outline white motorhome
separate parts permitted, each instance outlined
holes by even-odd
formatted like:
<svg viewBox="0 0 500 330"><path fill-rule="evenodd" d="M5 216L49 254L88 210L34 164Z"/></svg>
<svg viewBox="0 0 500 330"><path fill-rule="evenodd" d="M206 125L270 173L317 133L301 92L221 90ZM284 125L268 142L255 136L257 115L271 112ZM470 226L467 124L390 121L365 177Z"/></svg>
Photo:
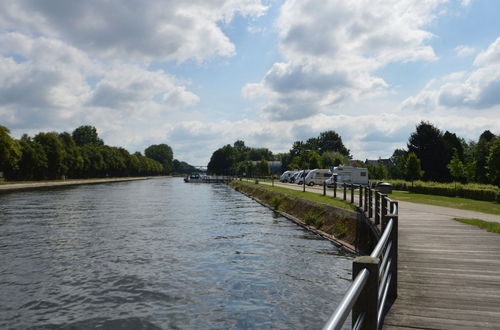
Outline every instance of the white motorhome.
<svg viewBox="0 0 500 330"><path fill-rule="evenodd" d="M295 171L285 171L280 177L280 181L283 182L289 182L290 178L297 172Z"/></svg>
<svg viewBox="0 0 500 330"><path fill-rule="evenodd" d="M310 186L319 185L323 185L324 181L328 179L332 176L332 172L328 169L314 169L309 172L305 178L305 184Z"/></svg>
<svg viewBox="0 0 500 330"><path fill-rule="evenodd" d="M326 181L328 186L332 186L335 182L338 184L361 184L365 185L368 184L368 168L361 168L349 166L338 166L333 168L331 178Z"/></svg>

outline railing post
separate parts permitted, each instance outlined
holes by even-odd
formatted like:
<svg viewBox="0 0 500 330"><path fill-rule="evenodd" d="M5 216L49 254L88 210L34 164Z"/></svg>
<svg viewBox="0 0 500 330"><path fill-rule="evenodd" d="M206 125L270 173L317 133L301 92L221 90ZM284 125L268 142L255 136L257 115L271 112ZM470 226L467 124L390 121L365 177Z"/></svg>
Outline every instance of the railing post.
<svg viewBox="0 0 500 330"><path fill-rule="evenodd" d="M367 186L365 187L364 196L364 209L365 215L368 211L368 203L369 205L368 201L369 199L368 195L369 191L369 187Z"/></svg>
<svg viewBox="0 0 500 330"><path fill-rule="evenodd" d="M362 208L363 204L363 199L362 201L363 193L363 186L361 185L359 185L359 207Z"/></svg>
<svg viewBox="0 0 500 330"><path fill-rule="evenodd" d="M363 325L360 329L369 330L378 329L377 319L378 311L378 293L379 271L379 267L380 259L367 256L362 256L356 258L353 262L353 281L361 271L366 268L369 272L369 276L364 288L355 303L352 310L352 324L355 325L356 321L361 314L365 313Z"/></svg>
<svg viewBox="0 0 500 330"><path fill-rule="evenodd" d="M379 225L380 223L380 192L376 191L375 192L375 225Z"/></svg>
<svg viewBox="0 0 500 330"><path fill-rule="evenodd" d="M382 219L387 215L388 211L387 206L388 206L388 202L387 195L383 194L381 196L381 211ZM383 232L385 228L385 225L383 220L382 222L381 231Z"/></svg>
<svg viewBox="0 0 500 330"><path fill-rule="evenodd" d="M369 215L370 220L373 216L373 192L371 188L368 188L368 192L369 198L368 196L369 204L369 211L368 209Z"/></svg>
<svg viewBox="0 0 500 330"><path fill-rule="evenodd" d="M324 180L323 185L323 196L326 196L326 183Z"/></svg>
<svg viewBox="0 0 500 330"><path fill-rule="evenodd" d="M351 183L351 204L355 203L354 202L354 184Z"/></svg>
<svg viewBox="0 0 500 330"><path fill-rule="evenodd" d="M346 191L347 187L345 183L343 183L343 200L346 200Z"/></svg>

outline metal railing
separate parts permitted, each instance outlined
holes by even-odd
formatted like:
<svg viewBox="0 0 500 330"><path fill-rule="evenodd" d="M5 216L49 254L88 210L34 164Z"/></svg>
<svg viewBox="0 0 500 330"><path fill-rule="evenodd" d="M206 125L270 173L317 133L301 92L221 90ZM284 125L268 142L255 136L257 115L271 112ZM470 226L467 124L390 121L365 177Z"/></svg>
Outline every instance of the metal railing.
<svg viewBox="0 0 500 330"><path fill-rule="evenodd" d="M367 186L358 186L352 185L344 185L344 199L346 199L346 189L350 188L351 195L350 202L354 203L354 190L359 188L359 206L362 211L366 221L370 221L376 228L380 227L380 234L376 245L370 255L358 257L353 261L353 281L337 308L324 326L323 330L341 329L349 315L352 314L352 329L380 329L387 313L397 296L398 213L398 202L392 200L385 195ZM334 186L334 196L336 196L336 186ZM326 195L326 189L324 185L324 192Z"/></svg>

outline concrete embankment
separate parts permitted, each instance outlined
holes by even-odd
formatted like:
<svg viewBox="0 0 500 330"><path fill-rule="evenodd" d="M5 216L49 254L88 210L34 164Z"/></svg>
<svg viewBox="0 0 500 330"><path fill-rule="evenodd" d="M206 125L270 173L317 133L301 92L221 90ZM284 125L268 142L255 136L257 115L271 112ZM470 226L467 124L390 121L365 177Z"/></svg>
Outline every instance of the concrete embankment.
<svg viewBox="0 0 500 330"><path fill-rule="evenodd" d="M256 200L262 204L270 208L303 227L331 241L336 245L343 248L348 252L357 254L357 249L356 245L358 238L358 216L356 212L351 210L343 209L278 192L269 190L254 184L247 184L236 181L232 181L229 185L238 191Z"/></svg>
<svg viewBox="0 0 500 330"><path fill-rule="evenodd" d="M120 182L128 181L145 180L153 177L128 177L124 178L114 178L92 179L82 179L55 181L35 182L25 183L0 184L0 192L5 192L19 190L37 189L64 186L105 183Z"/></svg>

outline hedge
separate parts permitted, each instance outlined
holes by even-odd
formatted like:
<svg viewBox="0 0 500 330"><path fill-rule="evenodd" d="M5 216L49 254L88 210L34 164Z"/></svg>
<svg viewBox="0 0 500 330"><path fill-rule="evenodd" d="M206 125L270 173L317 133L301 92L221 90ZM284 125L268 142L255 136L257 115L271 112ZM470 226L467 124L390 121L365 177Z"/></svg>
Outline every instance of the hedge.
<svg viewBox="0 0 500 330"><path fill-rule="evenodd" d="M490 185L472 184L462 184L446 183L415 181L413 184L410 182L402 180L390 180L394 190L402 190L414 193L443 196L454 197L459 197L484 201L494 201L500 204L500 190L498 187Z"/></svg>

